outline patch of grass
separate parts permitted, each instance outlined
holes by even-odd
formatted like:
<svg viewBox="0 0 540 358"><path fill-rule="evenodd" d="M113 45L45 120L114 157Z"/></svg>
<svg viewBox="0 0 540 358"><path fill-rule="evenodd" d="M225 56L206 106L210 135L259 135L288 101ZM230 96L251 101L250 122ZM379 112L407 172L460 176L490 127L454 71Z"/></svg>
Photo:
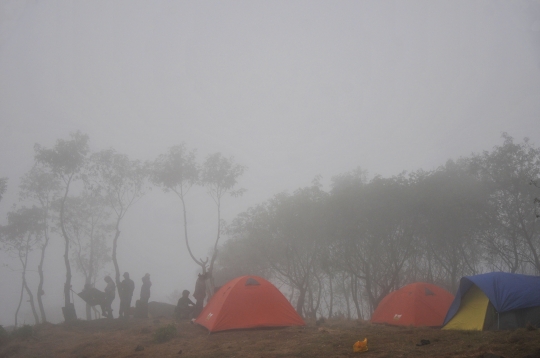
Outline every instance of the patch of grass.
<svg viewBox="0 0 540 358"><path fill-rule="evenodd" d="M321 326L309 325L302 329L294 327L276 329L227 331L210 334L203 327L184 321L176 322L172 319L161 318L161 324L154 326L150 320L127 320L128 328L123 330L123 323L114 321L87 322L89 330L75 327L69 330L65 329L65 324L42 324L33 326L34 336L38 335L40 341L16 339L9 334L9 339L0 345L0 357L134 357L142 355L156 357L176 356L187 358L211 358L215 357L230 358L283 358L287 357L318 358L392 358L396 357L423 358L443 357L448 358L483 357L485 353L508 357L540 356L540 330L487 331L483 332L445 331L436 329L367 325L360 327L353 321L327 321L324 328L327 332L318 331ZM368 337L368 352L360 354L353 353L353 343ZM423 339L431 340L431 345L416 346ZM134 350L138 344L146 348L141 353ZM157 343L158 339L171 340L163 344ZM159 329L157 340L154 334ZM147 333L141 333L145 327Z"/></svg>
<svg viewBox="0 0 540 358"><path fill-rule="evenodd" d="M5 357L10 357L14 356L18 353L23 349L23 346L24 345L16 343L18 344L14 344L10 345L5 349L1 352L0 356Z"/></svg>
<svg viewBox="0 0 540 358"><path fill-rule="evenodd" d="M12 336L15 337L22 339L28 339L32 337L33 335L33 330L32 326L26 324L16 329L12 332Z"/></svg>
<svg viewBox="0 0 540 358"><path fill-rule="evenodd" d="M177 329L175 325L171 323L165 326L160 327L155 331L154 336L154 340L157 342L162 343L168 341L174 337L177 333Z"/></svg>

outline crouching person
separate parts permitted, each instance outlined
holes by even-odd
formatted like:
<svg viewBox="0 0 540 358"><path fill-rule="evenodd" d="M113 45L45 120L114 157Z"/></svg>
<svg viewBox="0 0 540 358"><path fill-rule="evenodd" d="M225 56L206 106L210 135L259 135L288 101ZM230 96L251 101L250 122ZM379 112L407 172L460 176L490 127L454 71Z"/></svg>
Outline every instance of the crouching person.
<svg viewBox="0 0 540 358"><path fill-rule="evenodd" d="M190 300L189 296L190 292L187 290L182 291L182 296L178 301L177 305L175 309L175 315L177 319L191 319L192 314L195 304Z"/></svg>

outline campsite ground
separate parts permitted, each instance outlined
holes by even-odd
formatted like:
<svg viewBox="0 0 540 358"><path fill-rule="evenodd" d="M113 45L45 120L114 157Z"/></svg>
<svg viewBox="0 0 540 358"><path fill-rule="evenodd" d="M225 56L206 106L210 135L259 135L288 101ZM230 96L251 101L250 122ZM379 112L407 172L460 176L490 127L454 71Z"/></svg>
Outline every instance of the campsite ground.
<svg viewBox="0 0 540 358"><path fill-rule="evenodd" d="M356 356L371 357L490 357L503 356L509 358L540 357L540 330L524 329L513 331L486 332L442 331L438 329L382 326L358 321L328 321L318 326L312 321L304 327L291 327L279 329L228 331L209 335L203 327L185 321L177 322L166 317L155 320L130 320L126 322L115 320L78 321L70 324L42 324L34 327L34 335L27 339L11 337L0 342L0 357L73 357L77 358L106 357L255 357L259 358L290 357L352 357ZM162 343L156 342L156 335L163 334L172 323L178 332L168 341ZM352 348L354 342L368 338L368 351L363 353L353 353ZM416 346L422 340L429 340L430 344Z"/></svg>

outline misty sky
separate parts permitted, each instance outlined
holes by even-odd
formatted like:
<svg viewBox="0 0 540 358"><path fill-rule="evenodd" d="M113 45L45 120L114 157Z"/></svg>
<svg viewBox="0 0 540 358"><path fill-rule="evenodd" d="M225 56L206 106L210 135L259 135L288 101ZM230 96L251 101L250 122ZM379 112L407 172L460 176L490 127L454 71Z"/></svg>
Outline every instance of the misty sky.
<svg viewBox="0 0 540 358"><path fill-rule="evenodd" d="M229 222L240 212L284 190L291 192L320 175L327 189L333 176L361 167L373 175L389 176L418 169L431 170L451 159L487 150L502 143L501 132L507 132L519 141L527 136L536 146L540 146L540 1L150 1L1 1L0 8L0 177L9 177L8 190L0 204L0 224L6 224L5 213L17 202L19 177L32 167L35 142L50 148L57 139L79 130L89 135L92 151L111 147L136 159L151 160L179 142L198 150L199 158L218 151L249 167L239 184L248 191L239 199L226 198L223 217ZM130 272L136 283L136 299L140 288L140 277L150 271L153 283L151 300L162 300L175 289L193 289L197 267L190 259L182 242L181 209L178 199L155 188L129 212L123 225L119 248L120 270ZM215 215L211 200L201 189L190 197L195 256L205 257L215 237ZM45 304L60 317L65 269L61 260L62 240L55 238L45 264ZM4 257L0 272L0 324L11 325L17 304L20 277L16 263ZM75 297L78 311L84 306ZM74 287L83 281L75 279Z"/></svg>

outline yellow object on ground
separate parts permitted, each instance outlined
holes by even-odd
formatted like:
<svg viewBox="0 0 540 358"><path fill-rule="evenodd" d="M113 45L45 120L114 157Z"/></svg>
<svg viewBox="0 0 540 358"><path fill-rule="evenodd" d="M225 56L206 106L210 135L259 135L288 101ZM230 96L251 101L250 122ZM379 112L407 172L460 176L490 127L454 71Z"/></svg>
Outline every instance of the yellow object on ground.
<svg viewBox="0 0 540 358"><path fill-rule="evenodd" d="M367 338L366 338L362 341L357 341L353 346L353 352L364 352L368 350L367 343Z"/></svg>
<svg viewBox="0 0 540 358"><path fill-rule="evenodd" d="M462 298L459 310L456 314L442 329L445 330L483 330L487 310L489 302L488 297L474 284Z"/></svg>

